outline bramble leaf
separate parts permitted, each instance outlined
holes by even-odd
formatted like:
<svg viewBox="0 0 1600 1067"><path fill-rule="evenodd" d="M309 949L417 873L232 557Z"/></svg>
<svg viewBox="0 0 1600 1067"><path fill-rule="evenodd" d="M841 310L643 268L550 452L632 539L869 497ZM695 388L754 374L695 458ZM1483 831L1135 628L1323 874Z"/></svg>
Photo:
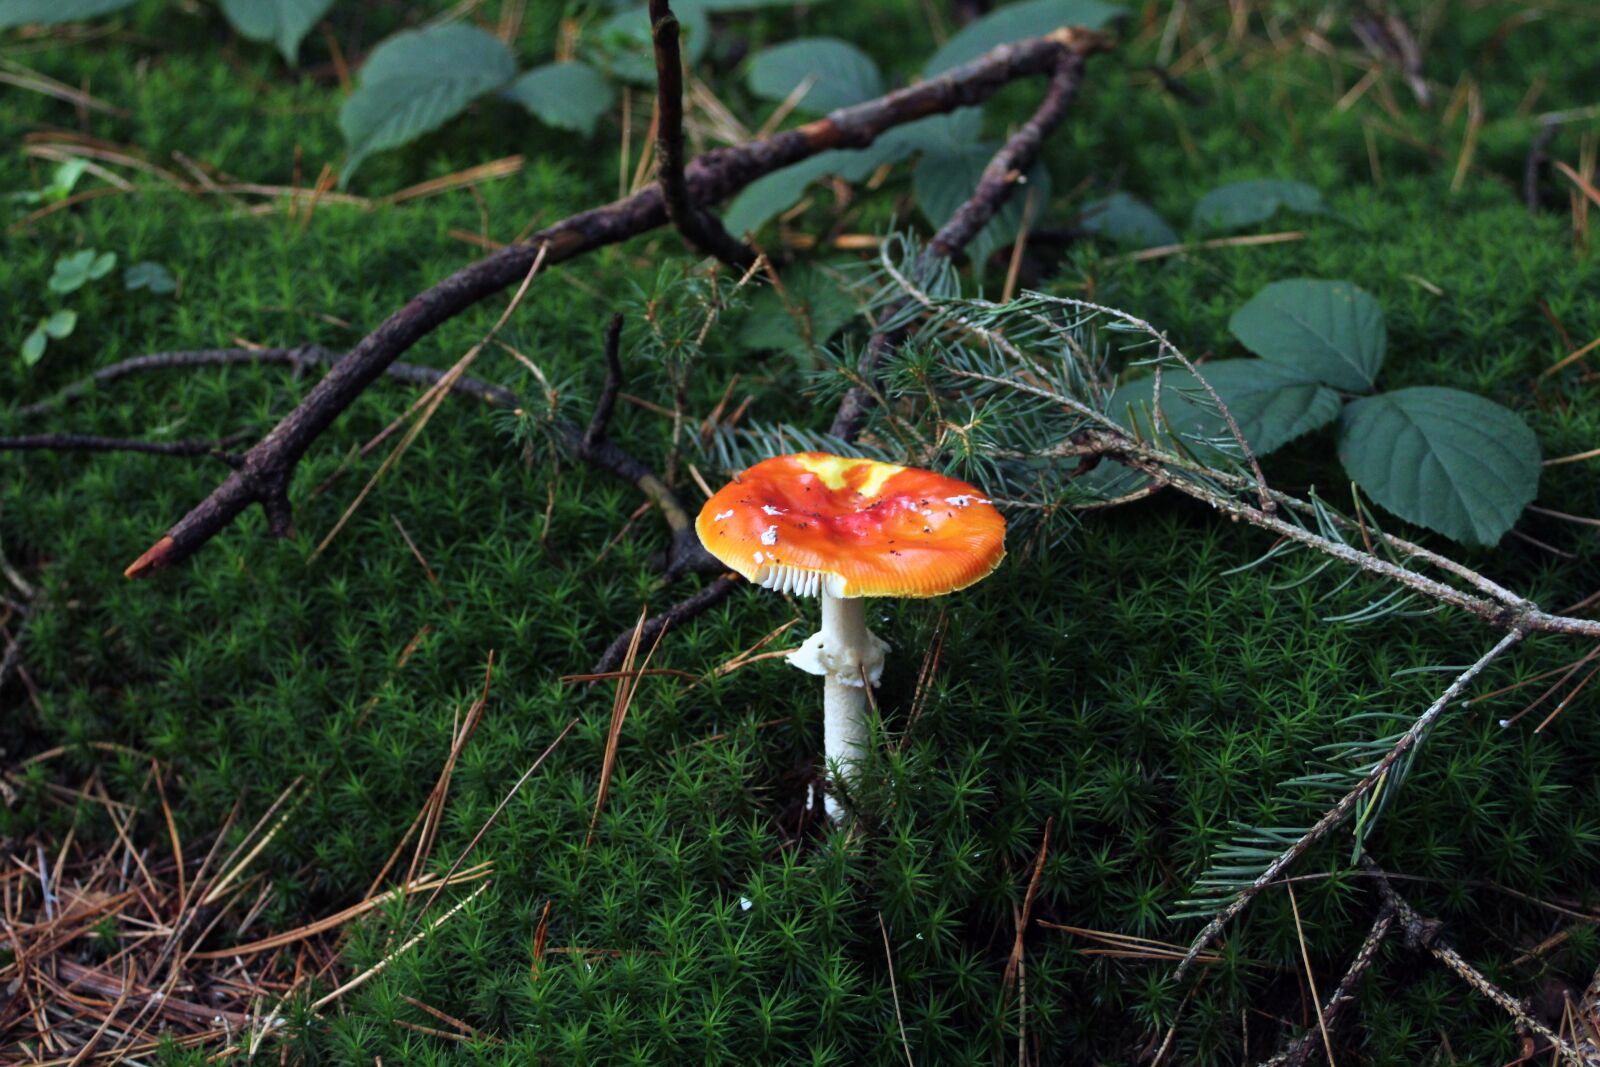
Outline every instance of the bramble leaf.
<svg viewBox="0 0 1600 1067"><path fill-rule="evenodd" d="M118 11L131 6L136 0L9 0L0 6L0 29L33 24L55 24L85 20Z"/></svg>
<svg viewBox="0 0 1600 1067"><path fill-rule="evenodd" d="M1081 226L1091 233L1106 237L1120 244L1141 248L1178 244L1180 238L1170 225L1144 201L1124 192L1117 192L1107 197L1089 202L1081 210Z"/></svg>
<svg viewBox="0 0 1600 1067"><path fill-rule="evenodd" d="M936 52L923 71L925 77L931 77L979 57L993 48L1014 41L1043 35L1065 26L1079 26L1091 29L1100 29L1127 12L1125 8L1095 0L1026 0L1001 7L971 23L953 36Z"/></svg>
<svg viewBox="0 0 1600 1067"><path fill-rule="evenodd" d="M504 95L522 106L547 125L588 135L592 134L598 121L610 110L615 98L615 92L610 82L590 65L577 61L547 64L527 71L507 88Z"/></svg>
<svg viewBox="0 0 1600 1067"><path fill-rule="evenodd" d="M1340 414L1341 400L1336 392L1292 369L1250 358L1207 362L1198 368L1232 415L1255 454L1264 455L1305 434L1329 424ZM1185 369L1167 368L1162 376L1160 436L1178 435L1183 447L1192 451L1210 446L1235 459L1240 455L1224 417L1198 382ZM1151 424L1154 375L1147 375L1121 385L1112 395L1107 411L1110 417L1150 439L1158 436Z"/></svg>
<svg viewBox="0 0 1600 1067"><path fill-rule="evenodd" d="M1338 453L1347 473L1379 504L1400 517L1466 544L1496 545L1536 495L1541 469L1541 452L1534 433L1517 413L1472 393L1441 387L1414 387L1363 398L1348 405L1342 413Z"/></svg>
<svg viewBox="0 0 1600 1067"><path fill-rule="evenodd" d="M288 64L297 64L298 47L305 35L327 13L334 0L220 0L223 14L238 33L250 40L274 43Z"/></svg>
<svg viewBox="0 0 1600 1067"><path fill-rule="evenodd" d="M1272 363L1295 368L1323 383L1348 392L1365 393L1372 388L1386 351L1386 328L1382 309L1374 297L1349 282L1311 279L1291 279L1268 284L1230 318L1229 330L1251 351Z"/></svg>
<svg viewBox="0 0 1600 1067"><path fill-rule="evenodd" d="M396 34L379 44L360 71L357 88L340 109L339 121L350 155L341 173L341 181L347 180L363 160L372 153L403 145L447 123L478 97L508 82L515 74L515 60L509 48L497 38L475 27L458 23Z"/></svg>
<svg viewBox="0 0 1600 1067"><path fill-rule="evenodd" d="M1265 221L1282 209L1305 213L1320 213L1325 210L1320 192L1314 187L1300 181L1271 179L1255 179L1224 185L1204 194L1194 208L1192 219L1195 226L1207 230L1231 230Z"/></svg>
<svg viewBox="0 0 1600 1067"><path fill-rule="evenodd" d="M875 62L856 46L835 38L802 38L761 51L752 59L748 74L748 82L753 92L769 100L784 101L806 80L812 83L797 105L799 109L814 113L824 113L881 96L885 90L882 78Z"/></svg>

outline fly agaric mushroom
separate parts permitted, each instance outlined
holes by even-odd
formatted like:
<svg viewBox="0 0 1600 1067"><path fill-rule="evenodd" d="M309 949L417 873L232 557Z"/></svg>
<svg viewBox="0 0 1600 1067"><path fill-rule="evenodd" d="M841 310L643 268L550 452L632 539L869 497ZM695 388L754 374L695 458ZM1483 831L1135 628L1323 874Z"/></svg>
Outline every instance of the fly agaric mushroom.
<svg viewBox="0 0 1600 1067"><path fill-rule="evenodd" d="M825 759L847 780L851 766L863 756L868 733L866 684L878 685L888 645L866 627L864 597L929 598L964 589L989 575L1003 560L1005 520L977 488L938 473L875 461L810 452L770 458L745 470L707 502L697 518L696 531L708 551L750 581L772 590L822 598L821 629L788 657L793 666L824 677ZM826 801L830 816L838 818L839 803L831 794Z"/></svg>

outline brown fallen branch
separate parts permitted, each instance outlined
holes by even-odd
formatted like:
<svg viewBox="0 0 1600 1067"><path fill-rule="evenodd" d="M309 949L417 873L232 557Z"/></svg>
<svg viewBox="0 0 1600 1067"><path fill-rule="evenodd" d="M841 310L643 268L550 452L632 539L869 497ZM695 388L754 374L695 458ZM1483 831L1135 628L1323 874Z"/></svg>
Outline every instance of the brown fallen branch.
<svg viewBox="0 0 1600 1067"><path fill-rule="evenodd" d="M1391 931L1395 916L1394 908L1385 903L1344 975L1322 1009L1319 1028L1309 1030L1281 1052L1263 1063L1260 1067L1306 1067L1318 1051L1324 1048L1323 1034L1333 1032L1343 1017L1346 1008L1353 1002L1356 988L1373 963L1379 949Z"/></svg>
<svg viewBox="0 0 1600 1067"><path fill-rule="evenodd" d="M291 528L288 486L293 470L308 448L404 351L445 322L479 302L521 281L539 255L547 269L584 253L648 232L668 222L665 195L656 185L621 200L572 216L461 270L419 294L353 347L288 415L243 456L240 466L125 570L133 578L187 558L252 505L264 507L271 532L286 536ZM931 115L980 104L1004 86L1021 78L1050 71L1056 95L1064 81L1075 85L1085 57L1110 47L1109 37L1092 31L1064 28L1043 37L1008 44L946 74L745 145L708 152L684 168L687 198L696 207L719 202L762 176L830 149L867 147L886 130Z"/></svg>
<svg viewBox="0 0 1600 1067"><path fill-rule="evenodd" d="M117 438L71 433L51 433L16 436L0 436L0 451L99 451L128 452L175 457L214 456L230 464L233 459L223 451L223 441L185 440L166 442Z"/></svg>
<svg viewBox="0 0 1600 1067"><path fill-rule="evenodd" d="M1006 204L1038 156L1044 139L1063 119L1081 81L1083 66L1080 57L1063 55L1054 68L1045 95L1032 117L1017 130L987 164L973 193L937 231L919 255L915 270L919 278L925 278L937 267L958 255ZM842 398L829 432L843 440L853 440L862 428L873 402L869 385L884 359L904 338L903 318L913 301L909 295L888 308L882 317L886 327L874 333L857 365L858 382Z"/></svg>
<svg viewBox="0 0 1600 1067"><path fill-rule="evenodd" d="M165 352L130 358L100 369L88 377L65 387L46 399L16 409L16 415L27 417L45 414L84 396L100 386L108 385L123 378L152 371L210 366L273 364L291 366L297 373L306 366L332 366L344 355L316 344L288 348L239 348ZM464 377L454 384L451 391L507 410L517 405L516 395L509 390L474 379ZM433 385L441 375L432 368L395 361L383 373L394 380L414 385Z"/></svg>
<svg viewBox="0 0 1600 1067"><path fill-rule="evenodd" d="M566 449L578 458L638 488L660 511L669 528L671 539L663 569L667 581L688 572L721 574L727 569L703 548L695 531L692 517L675 492L645 464L612 442L607 433L615 402L624 381L620 357L620 339L624 316L615 314L608 325L604 348L606 379L587 428L581 432L568 423L557 423L553 430ZM597 673L612 667L598 667Z"/></svg>
<svg viewBox="0 0 1600 1067"><path fill-rule="evenodd" d="M669 0L649 0L648 6L658 81L657 104L657 154L661 189L668 218L691 247L742 271L747 270L755 263L756 253L727 232L719 220L696 204L685 175L683 128L683 70L679 44L680 24L671 11Z"/></svg>

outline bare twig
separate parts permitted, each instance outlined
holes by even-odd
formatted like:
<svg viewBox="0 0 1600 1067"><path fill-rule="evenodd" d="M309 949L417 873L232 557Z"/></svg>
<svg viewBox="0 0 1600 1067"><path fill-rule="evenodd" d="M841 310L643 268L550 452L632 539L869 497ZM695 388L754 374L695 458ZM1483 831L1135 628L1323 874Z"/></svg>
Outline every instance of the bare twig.
<svg viewBox="0 0 1600 1067"><path fill-rule="evenodd" d="M919 258L916 272L920 275L960 253L1006 203L1038 154L1044 138L1063 120L1081 82L1085 52L1070 51L1059 54L1043 99L1032 117L1013 134L986 166L973 194L932 237ZM900 343L901 331L892 327L873 334L857 365L858 380L841 401L829 433L849 441L860 432L873 401L869 385L884 357ZM884 321L892 324L903 312L907 303L903 301L884 312Z"/></svg>
<svg viewBox="0 0 1600 1067"><path fill-rule="evenodd" d="M0 437L0 451L107 451L140 453L176 457L214 456L227 462L230 458L222 450L222 441L184 440L167 442L114 438L72 433L59 433Z"/></svg>
<svg viewBox="0 0 1600 1067"><path fill-rule="evenodd" d="M661 188L653 185L617 202L567 218L456 273L419 294L358 343L267 436L248 451L237 469L126 570L131 578L186 559L254 503L264 506L272 532L285 536L291 528L287 490L292 471L309 447L398 356L441 324L525 277L536 257L543 256L547 267L656 228L669 220ZM1051 71L1052 97L1070 96L1085 56L1110 47L1103 34L1064 28L1046 36L1005 45L946 74L741 147L711 151L684 169L689 202L696 206L718 202L760 177L829 149L866 147L887 129L927 116L978 104L1015 79Z"/></svg>
<svg viewBox="0 0 1600 1067"><path fill-rule="evenodd" d="M1319 1013L1320 1029L1324 1035L1335 1029L1346 1007L1353 1002L1356 988L1375 960L1378 950L1392 929L1395 913L1393 908L1385 903L1343 977ZM1283 1051L1263 1063L1260 1067L1306 1067L1319 1047L1325 1047L1317 1031L1308 1031Z"/></svg>
<svg viewBox="0 0 1600 1067"><path fill-rule="evenodd" d="M260 364L287 364L297 373L305 366L332 366L344 356L316 344L289 348L242 348L165 352L130 358L100 369L89 377L69 385L44 400L18 408L16 414L24 417L40 415L86 395L98 386L107 385L122 378L150 371L199 367ZM515 393L475 379L464 377L453 384L451 391L497 407L510 408L517 407ZM433 385L442 374L432 368L394 361L384 369L385 376L413 385Z"/></svg>
<svg viewBox="0 0 1600 1067"><path fill-rule="evenodd" d="M670 8L670 0L649 0L648 6L658 81L657 164L666 212L671 222L691 247L742 271L754 264L757 254L731 235L714 216L696 205L685 177L683 125L683 71L679 45L680 25Z"/></svg>

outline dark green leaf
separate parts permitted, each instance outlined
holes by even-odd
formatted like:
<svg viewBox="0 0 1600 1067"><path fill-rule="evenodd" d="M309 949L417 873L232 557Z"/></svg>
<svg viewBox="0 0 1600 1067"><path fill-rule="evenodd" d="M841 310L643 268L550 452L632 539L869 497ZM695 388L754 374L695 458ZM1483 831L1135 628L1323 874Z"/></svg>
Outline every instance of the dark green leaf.
<svg viewBox="0 0 1600 1067"><path fill-rule="evenodd" d="M835 274L814 264L799 264L784 271L781 277L783 288L781 292L775 287L764 288L752 301L744 317L737 336L740 344L749 349L808 350L823 344L854 317L858 310L856 302Z"/></svg>
<svg viewBox="0 0 1600 1067"><path fill-rule="evenodd" d="M1519 415L1480 396L1449 388L1415 387L1363 398L1347 406L1342 415L1338 454L1348 474L1378 503L1396 515L1464 543L1491 545L1497 543L1535 496L1541 471L1541 452L1535 435Z"/></svg>
<svg viewBox="0 0 1600 1067"><path fill-rule="evenodd" d="M90 19L130 7L136 0L5 0L0 5L0 29L33 24L56 24Z"/></svg>
<svg viewBox="0 0 1600 1067"><path fill-rule="evenodd" d="M882 78L874 61L854 45L834 38L803 38L759 52L752 60L747 77L752 92L769 100L784 101L806 80L812 83L797 106L803 110L815 113L824 113L881 96L884 90Z"/></svg>
<svg viewBox="0 0 1600 1067"><path fill-rule="evenodd" d="M1212 361L1198 367L1201 374L1221 398L1255 453L1262 456L1305 434L1331 423L1340 413L1341 401L1336 392L1288 368L1250 359ZM1162 435L1177 434L1188 451L1216 448L1224 457L1239 458L1237 446L1222 414L1198 382L1185 370L1168 368L1162 374L1161 412L1164 422ZM1107 410L1111 418L1149 438L1157 437L1151 425L1151 406L1155 376L1147 375L1121 385L1113 394Z"/></svg>
<svg viewBox="0 0 1600 1067"><path fill-rule="evenodd" d="M999 146L983 142L976 142L959 149L924 152L914 172L913 183L919 207L932 226L941 226L971 197L985 168ZM1039 206L1049 201L1050 177L1041 163L1035 163L1025 182L1018 183L992 220L972 238L965 251L975 264L983 264L994 249L1013 241L1020 225L1026 202L1031 195Z"/></svg>
<svg viewBox="0 0 1600 1067"><path fill-rule="evenodd" d="M733 199L723 217L723 222L730 232L740 234L754 232L772 218L786 211L800 200L811 183L827 175L836 175L848 181L859 181L883 165L898 162L912 152L909 146L887 138L880 139L866 149L828 151L756 180Z"/></svg>
<svg viewBox="0 0 1600 1067"><path fill-rule="evenodd" d="M504 93L548 125L591 135L599 119L609 111L615 98L614 88L600 73L586 63L573 61L549 64L526 71Z"/></svg>
<svg viewBox="0 0 1600 1067"><path fill-rule="evenodd" d="M1125 8L1095 0L1025 0L1002 7L975 21L950 38L924 68L924 75L930 77L977 58L993 48L1014 41L1043 35L1065 26L1079 26L1097 30L1126 12Z"/></svg>
<svg viewBox="0 0 1600 1067"><path fill-rule="evenodd" d="M334 0L220 0L223 13L235 30L250 40L274 43L290 65L297 63L298 47L306 34L327 12Z"/></svg>
<svg viewBox="0 0 1600 1067"><path fill-rule="evenodd" d="M1308 279L1292 279L1268 284L1230 318L1230 331L1249 349L1268 361L1291 367L1323 383L1348 392L1369 392L1385 357L1386 329L1382 308L1372 296L1349 282Z"/></svg>
<svg viewBox="0 0 1600 1067"><path fill-rule="evenodd" d="M76 291L90 280L90 273L96 262L97 252L92 248L60 257L55 261L51 278L47 281L47 286L51 291L64 294Z"/></svg>
<svg viewBox="0 0 1600 1067"><path fill-rule="evenodd" d="M1209 230L1231 230L1265 221L1282 209L1305 213L1320 213L1325 209L1320 194L1313 186L1293 180L1259 179L1234 183L1214 189L1202 196L1193 213L1193 222L1199 228Z"/></svg>
<svg viewBox="0 0 1600 1067"><path fill-rule="evenodd" d="M143 261L127 268L124 272L124 286L128 291L146 289L153 293L162 294L173 292L177 286L176 278L163 266L151 261Z"/></svg>
<svg viewBox="0 0 1600 1067"><path fill-rule="evenodd" d="M1147 204L1138 198L1123 192L1117 192L1108 197L1086 203L1081 211L1081 226L1091 233L1106 237L1120 244L1141 248L1178 244L1179 237L1169 224Z"/></svg>
<svg viewBox="0 0 1600 1067"><path fill-rule="evenodd" d="M509 48L494 36L465 24L450 24L433 28L399 33L379 44L360 71L357 88L340 109L339 122L350 154L341 176L346 181L367 155L407 143L451 120L476 98L508 82L515 74L515 60Z"/></svg>
<svg viewBox="0 0 1600 1067"><path fill-rule="evenodd" d="M603 66L615 77L638 84L654 86L656 79L654 53L648 7L640 6L617 13L600 26L598 36ZM679 22L680 50L685 61L692 65L702 59L710 43L710 33L705 4L680 0L671 7Z"/></svg>

